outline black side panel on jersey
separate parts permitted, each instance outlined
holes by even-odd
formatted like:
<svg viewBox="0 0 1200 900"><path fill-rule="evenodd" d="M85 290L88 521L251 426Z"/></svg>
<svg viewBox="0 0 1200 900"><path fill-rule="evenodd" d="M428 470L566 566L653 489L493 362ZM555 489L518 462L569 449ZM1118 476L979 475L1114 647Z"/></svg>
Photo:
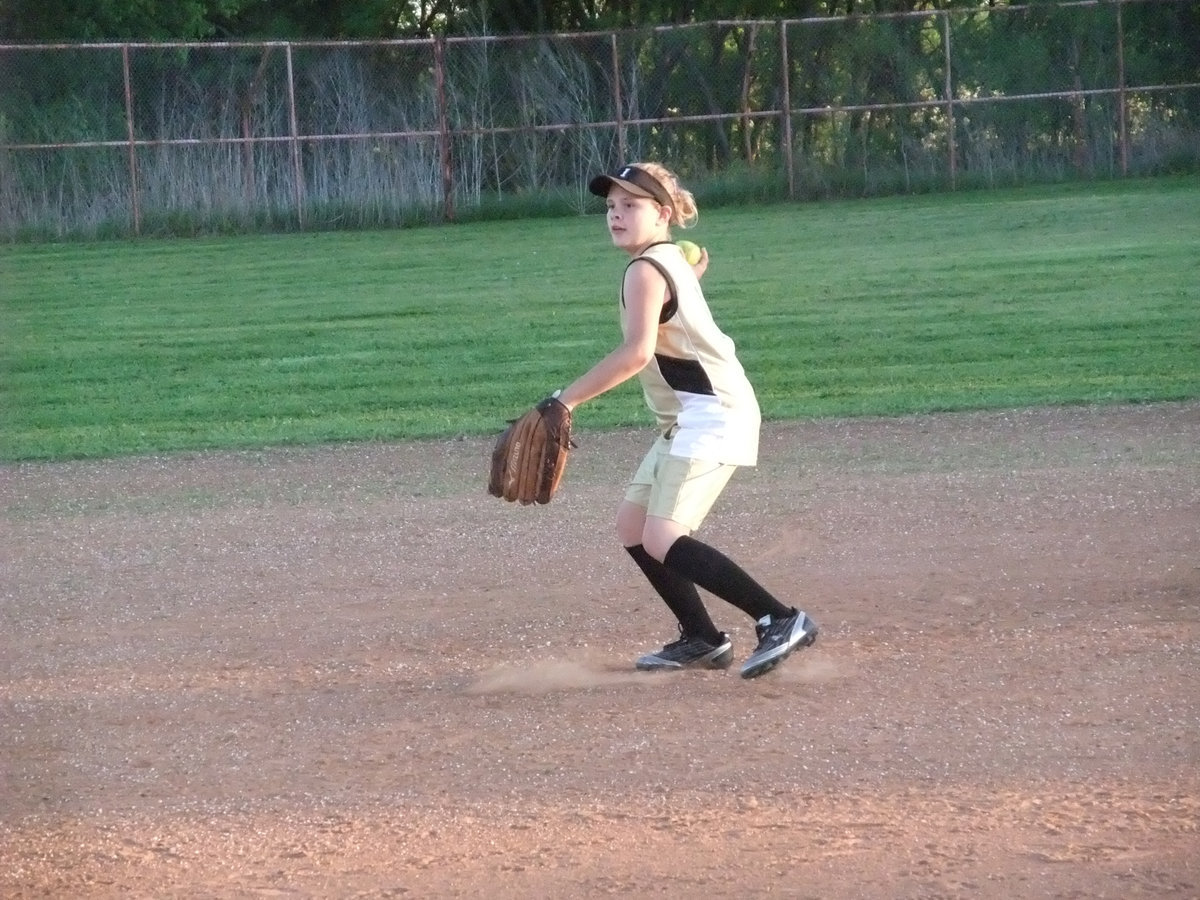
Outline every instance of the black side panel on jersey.
<svg viewBox="0 0 1200 900"><path fill-rule="evenodd" d="M658 323L662 324L668 321L676 314L678 307L678 301L675 286L670 275L660 263L653 259L639 255L629 265L639 261L643 261L652 265L662 274L668 285L669 297L667 301L663 306ZM622 294L622 305L624 305L624 298Z"/></svg>
<svg viewBox="0 0 1200 900"><path fill-rule="evenodd" d="M654 355L663 378L672 389L676 391L700 395L716 395L710 380L699 360L680 359L659 354Z"/></svg>

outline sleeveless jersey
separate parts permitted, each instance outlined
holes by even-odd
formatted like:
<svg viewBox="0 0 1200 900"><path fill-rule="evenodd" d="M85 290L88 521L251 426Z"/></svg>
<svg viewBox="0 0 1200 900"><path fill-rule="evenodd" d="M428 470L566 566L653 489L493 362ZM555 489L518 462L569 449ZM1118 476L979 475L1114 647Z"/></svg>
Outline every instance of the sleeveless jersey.
<svg viewBox="0 0 1200 900"><path fill-rule="evenodd" d="M761 415L755 393L736 355L734 342L715 323L696 275L674 243L664 242L652 245L629 264L644 260L655 266L666 277L670 288L658 329L654 357L639 374L645 399L661 430L672 437L671 454L683 457L740 466L756 465ZM620 298L622 332L626 332L628 319L623 293Z"/></svg>

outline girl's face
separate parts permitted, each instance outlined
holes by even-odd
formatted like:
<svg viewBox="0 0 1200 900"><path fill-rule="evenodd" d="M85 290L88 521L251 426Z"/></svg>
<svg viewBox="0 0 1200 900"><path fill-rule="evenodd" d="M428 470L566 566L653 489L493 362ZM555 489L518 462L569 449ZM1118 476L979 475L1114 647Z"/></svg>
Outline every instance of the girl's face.
<svg viewBox="0 0 1200 900"><path fill-rule="evenodd" d="M650 198L634 195L617 185L612 185L606 199L608 228L614 245L634 256L638 255L652 243L668 239L671 208L661 206Z"/></svg>

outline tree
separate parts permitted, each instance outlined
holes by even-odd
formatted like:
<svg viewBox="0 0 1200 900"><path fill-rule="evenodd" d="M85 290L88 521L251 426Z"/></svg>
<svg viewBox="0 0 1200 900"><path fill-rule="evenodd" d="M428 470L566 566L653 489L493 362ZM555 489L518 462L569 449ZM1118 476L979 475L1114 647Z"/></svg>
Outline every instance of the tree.
<svg viewBox="0 0 1200 900"><path fill-rule="evenodd" d="M426 36L442 30L454 19L456 12L455 0L259 0L244 3L236 12L219 23L219 30L230 37L276 39L353 39L392 38L400 36Z"/></svg>
<svg viewBox="0 0 1200 900"><path fill-rule="evenodd" d="M65 0L58 2L43 0L0 0L0 41L104 41L127 40L192 40L209 38L215 33L217 20L235 15L245 5L253 4L253 0L144 0L135 4L124 0Z"/></svg>

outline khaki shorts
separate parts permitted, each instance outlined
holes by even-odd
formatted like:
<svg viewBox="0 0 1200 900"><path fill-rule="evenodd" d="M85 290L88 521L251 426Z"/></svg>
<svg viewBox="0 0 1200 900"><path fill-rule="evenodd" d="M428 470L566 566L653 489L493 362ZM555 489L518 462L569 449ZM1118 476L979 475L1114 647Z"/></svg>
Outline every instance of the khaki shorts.
<svg viewBox="0 0 1200 900"><path fill-rule="evenodd" d="M658 439L646 455L628 486L624 499L646 509L647 515L674 521L694 531L698 529L729 481L737 466L676 456L669 453L670 437L663 436Z"/></svg>

